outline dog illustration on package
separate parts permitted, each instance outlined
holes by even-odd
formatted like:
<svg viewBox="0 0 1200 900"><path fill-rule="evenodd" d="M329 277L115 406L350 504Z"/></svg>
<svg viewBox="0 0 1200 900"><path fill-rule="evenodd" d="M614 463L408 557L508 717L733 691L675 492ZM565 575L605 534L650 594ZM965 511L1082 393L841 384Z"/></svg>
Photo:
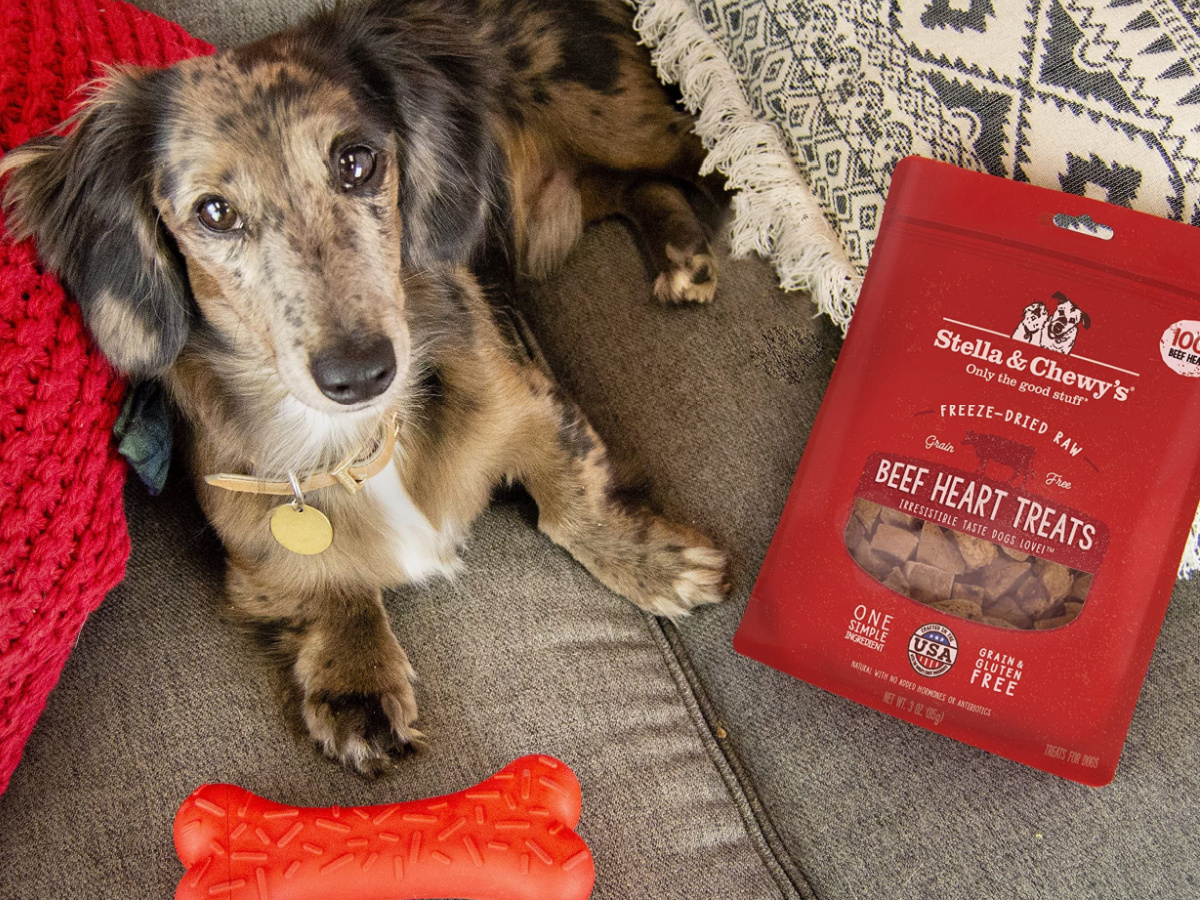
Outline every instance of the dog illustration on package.
<svg viewBox="0 0 1200 900"><path fill-rule="evenodd" d="M1043 301L1033 301L1024 308L1021 320L1012 336L1016 340L1069 355L1073 348L1080 328L1089 329L1091 324L1089 315L1059 290L1051 296L1056 305L1052 312Z"/></svg>

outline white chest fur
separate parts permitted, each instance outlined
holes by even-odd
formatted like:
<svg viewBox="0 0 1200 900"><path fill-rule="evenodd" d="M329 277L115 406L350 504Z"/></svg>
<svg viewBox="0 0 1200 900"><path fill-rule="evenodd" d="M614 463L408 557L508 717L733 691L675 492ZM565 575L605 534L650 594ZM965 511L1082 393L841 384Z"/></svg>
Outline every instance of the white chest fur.
<svg viewBox="0 0 1200 900"><path fill-rule="evenodd" d="M392 465L364 483L364 492L380 506L392 538L396 560L412 582L424 581L436 576L453 577L462 564L458 556L459 536L456 529L446 528L440 530L434 527L415 504L403 484L396 466Z"/></svg>

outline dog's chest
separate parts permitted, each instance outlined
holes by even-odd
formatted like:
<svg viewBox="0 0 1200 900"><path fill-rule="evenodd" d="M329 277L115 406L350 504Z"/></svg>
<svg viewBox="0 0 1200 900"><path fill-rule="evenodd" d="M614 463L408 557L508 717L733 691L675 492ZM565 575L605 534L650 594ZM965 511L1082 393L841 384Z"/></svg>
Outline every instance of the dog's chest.
<svg viewBox="0 0 1200 900"><path fill-rule="evenodd" d="M391 465L364 484L364 490L380 507L396 561L410 581L419 582L438 576L452 577L462 565L458 555L460 536L455 528L436 529L416 505L405 488L395 465Z"/></svg>

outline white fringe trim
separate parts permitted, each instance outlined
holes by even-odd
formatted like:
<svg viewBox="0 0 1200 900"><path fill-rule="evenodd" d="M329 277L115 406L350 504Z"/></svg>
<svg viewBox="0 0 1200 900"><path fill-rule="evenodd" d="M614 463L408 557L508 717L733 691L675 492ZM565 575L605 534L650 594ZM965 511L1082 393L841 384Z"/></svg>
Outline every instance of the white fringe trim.
<svg viewBox="0 0 1200 900"><path fill-rule="evenodd" d="M731 246L735 255L742 256L753 251L774 262L783 289L808 291L820 311L828 315L845 332L863 279L850 261L774 126L759 121L753 113L736 74L722 49L700 25L686 0L632 0L638 11L634 23L664 80L679 83L685 103L698 119L696 131L710 150L702 172L720 171L735 194Z"/></svg>
<svg viewBox="0 0 1200 900"><path fill-rule="evenodd" d="M664 80L679 83L685 104L699 118L696 130L710 151L702 169L705 174L717 170L727 177L729 187L735 191L731 249L739 257L753 251L774 262L783 289L808 291L819 309L846 331L863 278L851 262L774 126L757 120L743 92L739 78L721 48L700 25L686 0L629 0L638 9L634 23ZM1200 571L1200 513L1199 509L1178 572L1182 579Z"/></svg>

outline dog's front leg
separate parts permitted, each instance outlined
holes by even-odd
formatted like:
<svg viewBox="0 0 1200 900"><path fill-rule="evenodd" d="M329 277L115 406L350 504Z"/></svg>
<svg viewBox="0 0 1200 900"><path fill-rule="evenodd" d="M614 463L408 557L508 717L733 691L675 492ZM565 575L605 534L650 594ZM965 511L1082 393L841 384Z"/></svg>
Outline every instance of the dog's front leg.
<svg viewBox="0 0 1200 900"><path fill-rule="evenodd" d="M671 618L685 616L693 607L722 601L728 590L725 555L701 532L665 519L643 503L631 503L623 494L619 480L614 476L606 447L576 405L539 372L530 367L523 372L531 387L534 410L517 432L524 445L520 449L523 462L517 479L523 482L539 507L538 528L567 550L601 582L649 612Z"/></svg>
<svg viewBox="0 0 1200 900"><path fill-rule="evenodd" d="M378 588L322 586L294 594L266 589L247 573L231 564L227 586L234 616L251 630L283 668L298 697L300 713L309 734L329 757L371 778L384 773L412 751L421 734L411 727L418 714L412 683L416 678L407 656L392 633Z"/></svg>

